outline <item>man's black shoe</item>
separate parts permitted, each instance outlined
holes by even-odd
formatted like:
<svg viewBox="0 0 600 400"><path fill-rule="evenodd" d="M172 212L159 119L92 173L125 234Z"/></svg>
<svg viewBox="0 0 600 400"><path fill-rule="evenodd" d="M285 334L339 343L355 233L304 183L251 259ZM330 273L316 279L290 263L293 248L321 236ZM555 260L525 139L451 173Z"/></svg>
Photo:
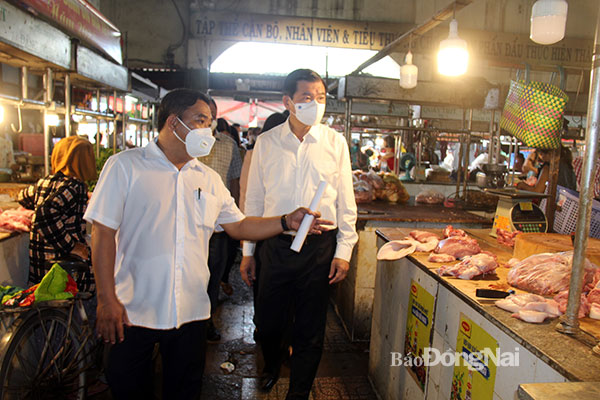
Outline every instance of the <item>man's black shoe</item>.
<svg viewBox="0 0 600 400"><path fill-rule="evenodd" d="M278 376L271 374L266 373L261 377L259 385L261 391L265 392L269 392L274 386L278 380Z"/></svg>
<svg viewBox="0 0 600 400"><path fill-rule="evenodd" d="M218 342L222 339L220 334L212 322L211 320L208 324L207 329L207 341L210 342Z"/></svg>

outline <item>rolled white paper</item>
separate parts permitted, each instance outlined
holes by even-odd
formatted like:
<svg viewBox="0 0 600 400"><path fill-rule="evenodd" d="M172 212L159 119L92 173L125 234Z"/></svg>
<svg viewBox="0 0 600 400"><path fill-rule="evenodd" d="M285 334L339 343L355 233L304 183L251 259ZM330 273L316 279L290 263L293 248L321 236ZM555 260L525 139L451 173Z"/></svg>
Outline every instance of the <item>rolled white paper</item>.
<svg viewBox="0 0 600 400"><path fill-rule="evenodd" d="M300 226L290 248L296 252L300 252L305 240L308 233L310 227L314 219L314 216L309 214L304 215L304 216ZM316 192L311 202L309 209L315 212L319 205L320 201L327 186L326 181L320 181Z"/></svg>

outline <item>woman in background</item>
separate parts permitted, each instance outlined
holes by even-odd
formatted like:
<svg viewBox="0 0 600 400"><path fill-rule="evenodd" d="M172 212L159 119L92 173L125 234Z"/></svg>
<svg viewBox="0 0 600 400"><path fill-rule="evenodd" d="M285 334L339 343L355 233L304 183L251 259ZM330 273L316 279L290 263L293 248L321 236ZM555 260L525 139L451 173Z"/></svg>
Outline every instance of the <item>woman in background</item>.
<svg viewBox="0 0 600 400"><path fill-rule="evenodd" d="M30 261L29 281L34 284L39 283L49 269L46 261L75 256L87 261L91 269L81 275L77 283L79 291L93 291L95 287L91 266L90 250L85 240L86 224L83 217L88 201L88 188L86 182L96 179L97 175L93 145L87 140L74 135L59 141L54 147L51 160L52 174L41 179L35 184L23 189L18 196L18 202L24 207L35 211L32 220L29 249Z"/></svg>
<svg viewBox="0 0 600 400"><path fill-rule="evenodd" d="M395 148L395 141L393 136L389 135L384 138L384 147L380 151L380 169L384 171L386 167L388 172L394 172Z"/></svg>
<svg viewBox="0 0 600 400"><path fill-rule="evenodd" d="M533 191L540 193L545 193L547 182L549 181L550 163L551 154L552 150L543 149L539 149L535 151L538 153L542 163L538 170L537 180L535 185L529 185L524 182L517 183L517 189ZM571 151L566 146L561 146L558 179L558 185L569 189L576 190L576 179L572 163L573 163Z"/></svg>

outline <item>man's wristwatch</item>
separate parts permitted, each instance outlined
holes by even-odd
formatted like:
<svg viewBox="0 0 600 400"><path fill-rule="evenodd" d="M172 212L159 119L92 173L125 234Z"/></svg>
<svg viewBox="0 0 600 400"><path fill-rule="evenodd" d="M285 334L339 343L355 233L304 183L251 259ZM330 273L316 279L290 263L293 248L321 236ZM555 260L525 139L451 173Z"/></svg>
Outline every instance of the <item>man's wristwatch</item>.
<svg viewBox="0 0 600 400"><path fill-rule="evenodd" d="M286 219L287 214L283 214L280 219L281 225L283 229L284 232L287 231L291 230L290 229L287 224Z"/></svg>

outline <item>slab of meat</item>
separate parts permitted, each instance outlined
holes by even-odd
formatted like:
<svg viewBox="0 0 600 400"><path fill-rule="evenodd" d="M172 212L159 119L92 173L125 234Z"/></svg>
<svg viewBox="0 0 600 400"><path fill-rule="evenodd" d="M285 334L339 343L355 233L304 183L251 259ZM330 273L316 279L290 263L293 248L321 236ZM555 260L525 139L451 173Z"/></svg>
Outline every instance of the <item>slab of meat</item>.
<svg viewBox="0 0 600 400"><path fill-rule="evenodd" d="M34 211L20 207L17 209L12 209L4 211L0 216L0 230L7 232L12 232L16 231L25 232L29 232L31 227L31 221Z"/></svg>
<svg viewBox="0 0 600 400"><path fill-rule="evenodd" d="M425 242L417 242L415 251L420 252L430 252L434 250L437 246L439 242L438 239L434 238L429 238L429 240Z"/></svg>
<svg viewBox="0 0 600 400"><path fill-rule="evenodd" d="M422 231L415 230L410 232L410 236L405 238L407 240L413 240L417 241L416 248L416 252L429 252L435 249L439 241L439 237L433 233Z"/></svg>
<svg viewBox="0 0 600 400"><path fill-rule="evenodd" d="M496 231L497 235L497 242L500 244L510 247L514 247L515 243L515 237L522 232L518 231L510 232L509 231L499 228L498 227Z"/></svg>
<svg viewBox="0 0 600 400"><path fill-rule="evenodd" d="M595 319L600 319L600 304L596 303L592 303L590 308L589 317Z"/></svg>
<svg viewBox="0 0 600 400"><path fill-rule="evenodd" d="M511 315L512 317L523 320L523 321L531 323L542 323L548 316L548 314L544 312L533 311L529 310L519 310L519 311Z"/></svg>
<svg viewBox="0 0 600 400"><path fill-rule="evenodd" d="M460 229L456 229L454 228L450 225L448 225L444 230L444 237L447 238L454 236L462 236L466 237L467 235L465 231Z"/></svg>
<svg viewBox="0 0 600 400"><path fill-rule="evenodd" d="M520 263L522 261L516 258L512 258L506 263L506 267L511 268L516 265Z"/></svg>
<svg viewBox="0 0 600 400"><path fill-rule="evenodd" d="M593 284L588 285L592 287L587 296L587 299L588 303L593 304L598 304L600 307L600 280L598 279L600 274L598 273L597 272L594 276L594 280ZM584 288L585 292L586 288Z"/></svg>
<svg viewBox="0 0 600 400"><path fill-rule="evenodd" d="M524 310L528 310L548 313L550 317L557 317L563 314L560 310L559 305L555 300L551 299L545 299L545 301L536 302L532 302L527 304L523 307Z"/></svg>
<svg viewBox="0 0 600 400"><path fill-rule="evenodd" d="M525 294L514 294L502 299L495 302L495 305L502 309L512 312L516 312L521 309L525 307L529 303L533 303L546 301L544 297L533 294L527 293Z"/></svg>
<svg viewBox="0 0 600 400"><path fill-rule="evenodd" d="M480 253L472 256L465 256L461 262L451 266L443 266L438 269L438 275L450 275L462 279L469 280L480 275L493 272L498 266L498 265L494 257L484 253Z"/></svg>
<svg viewBox="0 0 600 400"><path fill-rule="evenodd" d="M414 239L420 242L427 242L430 238L434 238L439 241L439 236L433 233L424 231L414 230L415 231L411 231L409 235Z"/></svg>
<svg viewBox="0 0 600 400"><path fill-rule="evenodd" d="M565 313L567 307L569 290L564 290L554 296L554 300L558 303L558 308L561 313ZM591 306L587 299L586 294L581 294L579 311L578 314L578 318L583 318L589 314Z"/></svg>
<svg viewBox="0 0 600 400"><path fill-rule="evenodd" d="M512 266L508 274L508 281L510 285L530 292L542 295L552 295L564 290L568 289L571 271L572 257L573 251L559 253L545 253L533 255ZM584 278L584 285L593 281L596 272L598 268L586 259Z"/></svg>
<svg viewBox="0 0 600 400"><path fill-rule="evenodd" d="M413 253L416 249L416 244L420 242L413 240L398 240L394 241L391 241L383 245L379 250L377 254L377 260L397 260L406 256Z"/></svg>
<svg viewBox="0 0 600 400"><path fill-rule="evenodd" d="M453 256L458 259L468 256L477 254L481 252L480 248L477 241L466 236L453 236L440 241L434 252L440 254L448 254Z"/></svg>
<svg viewBox="0 0 600 400"><path fill-rule="evenodd" d="M415 203L428 204L440 204L444 203L445 197L442 193L437 192L433 190L426 190L419 193L415 198Z"/></svg>
<svg viewBox="0 0 600 400"><path fill-rule="evenodd" d="M526 322L537 323L541 323L547 318L554 318L559 316L562 314L559 309L559 304L555 301L551 299L547 299L541 296L529 293L524 294L513 294L504 299L495 302L496 306L506 311L513 312L512 316Z"/></svg>
<svg viewBox="0 0 600 400"><path fill-rule="evenodd" d="M451 262L456 260L457 259L453 256L448 254L442 254L430 253L428 260L429 262L440 263Z"/></svg>

